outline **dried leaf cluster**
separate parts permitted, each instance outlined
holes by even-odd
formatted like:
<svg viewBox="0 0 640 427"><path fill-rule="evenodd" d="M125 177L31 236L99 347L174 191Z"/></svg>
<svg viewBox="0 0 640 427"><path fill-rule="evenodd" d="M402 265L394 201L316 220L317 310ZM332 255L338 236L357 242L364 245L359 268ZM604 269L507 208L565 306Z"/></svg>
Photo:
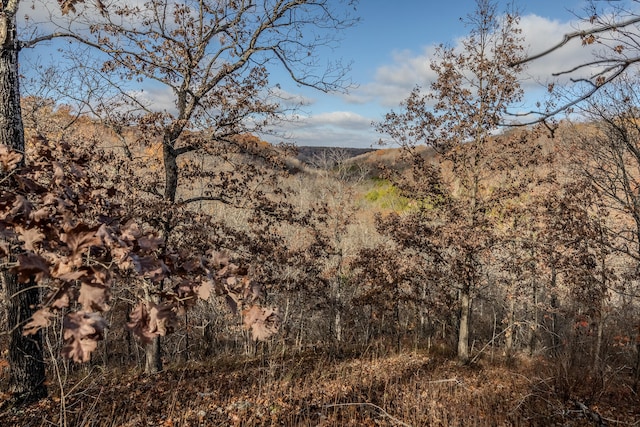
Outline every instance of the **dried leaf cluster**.
<svg viewBox="0 0 640 427"><path fill-rule="evenodd" d="M49 325L54 312L65 312L63 325L65 344L62 355L77 361L88 361L107 325L102 315L108 308L113 281L162 283L161 302L140 301L131 314L129 328L144 341L171 332L177 313L194 305L197 298L208 299L213 289L220 295L226 295L234 310L240 305L250 314L250 319L245 321L247 328L252 330L256 339L267 339L278 330L278 312L253 306L261 294L260 287L249 280L245 271L230 262L228 256L215 252L202 256L172 249L153 230L143 230L138 222L121 218L122 208L113 202L114 189L94 184L86 168L89 158L69 158L68 153L74 152L67 144L59 143L52 147L42 140L34 140L38 155L33 157L28 166L18 167L21 156L7 147L0 147L0 162L3 166L3 187L0 194L0 255L15 258L9 268L18 275L20 282L45 288L46 292L42 306L25 326L24 334L30 334ZM66 150L68 156L61 156L55 150Z"/></svg>

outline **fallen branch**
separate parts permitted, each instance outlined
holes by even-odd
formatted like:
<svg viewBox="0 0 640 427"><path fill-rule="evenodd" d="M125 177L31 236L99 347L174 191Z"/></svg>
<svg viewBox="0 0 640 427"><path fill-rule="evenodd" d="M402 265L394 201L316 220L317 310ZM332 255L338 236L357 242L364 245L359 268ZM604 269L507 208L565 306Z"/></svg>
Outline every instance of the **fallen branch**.
<svg viewBox="0 0 640 427"><path fill-rule="evenodd" d="M594 424L600 427L604 427L608 425L607 424L601 415L596 412L592 410L584 404L578 401L575 401L576 406L578 406L586 418L594 422Z"/></svg>

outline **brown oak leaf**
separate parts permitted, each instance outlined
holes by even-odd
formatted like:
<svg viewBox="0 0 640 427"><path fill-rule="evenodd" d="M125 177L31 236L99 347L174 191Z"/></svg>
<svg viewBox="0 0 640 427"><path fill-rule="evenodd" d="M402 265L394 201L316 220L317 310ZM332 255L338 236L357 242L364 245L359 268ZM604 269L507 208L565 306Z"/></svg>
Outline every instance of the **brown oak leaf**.
<svg viewBox="0 0 640 427"><path fill-rule="evenodd" d="M48 264L44 258L34 253L28 252L17 256L18 265L12 268L12 271L18 274L18 280L22 283L28 283L32 278L39 281L50 276Z"/></svg>
<svg viewBox="0 0 640 427"><path fill-rule="evenodd" d="M30 201L21 195L17 195L13 203L11 210L9 210L7 214L0 219L13 218L22 215L25 217L29 217L33 207Z"/></svg>
<svg viewBox="0 0 640 427"><path fill-rule="evenodd" d="M152 256L139 256L134 254L130 256L137 273L149 278L153 281L157 282L167 277L169 270L167 266L160 260Z"/></svg>
<svg viewBox="0 0 640 427"><path fill-rule="evenodd" d="M160 248L164 243L164 239L151 235L149 236L143 236L137 239L138 244L141 249L147 251L154 251Z"/></svg>
<svg viewBox="0 0 640 427"><path fill-rule="evenodd" d="M71 12L71 13L75 13L76 12L76 8L75 7L77 3L83 3L83 0L58 0L58 1L62 14L65 15Z"/></svg>
<svg viewBox="0 0 640 427"><path fill-rule="evenodd" d="M22 159L22 155L12 149L6 145L2 144L0 147L0 172L5 174L15 169Z"/></svg>
<svg viewBox="0 0 640 427"><path fill-rule="evenodd" d="M103 246L102 240L96 233L99 227L90 227L84 224L80 224L64 233L61 234L61 240L66 243L73 255L79 255L91 247L98 246Z"/></svg>
<svg viewBox="0 0 640 427"><path fill-rule="evenodd" d="M134 220L130 220L121 228L121 232L120 239L123 241L131 244L142 235L138 225Z"/></svg>
<svg viewBox="0 0 640 427"><path fill-rule="evenodd" d="M64 357L74 360L76 362L86 362L90 360L91 356L91 352L97 348L97 342L103 338L104 334L104 329L109 326L106 321L97 313L80 311L75 313L70 313L66 315L63 321L64 336L65 344L61 352Z"/></svg>
<svg viewBox="0 0 640 427"><path fill-rule="evenodd" d="M208 300L213 290L213 285L211 281L209 280L203 280L196 290L198 297L204 300Z"/></svg>
<svg viewBox="0 0 640 427"><path fill-rule="evenodd" d="M41 231L35 228L25 228L18 226L14 228L18 234L18 237L20 241L24 242L24 246L26 250L31 251L35 251L36 249L35 245L43 241L45 236Z"/></svg>
<svg viewBox="0 0 640 427"><path fill-rule="evenodd" d="M251 330L253 340L258 341L265 341L278 332L282 320L277 308L265 308L254 305L242 311L243 319L243 324L246 330Z"/></svg>
<svg viewBox="0 0 640 427"><path fill-rule="evenodd" d="M80 286L78 297L78 301L82 306L83 310L88 311L105 311L109 309L107 288L103 286L83 281Z"/></svg>
<svg viewBox="0 0 640 427"><path fill-rule="evenodd" d="M145 344L150 343L152 339L157 335L149 331L149 314L146 306L143 302L139 302L137 306L129 313L129 321L126 326Z"/></svg>
<svg viewBox="0 0 640 427"><path fill-rule="evenodd" d="M42 328L46 328L51 324L50 319L55 315L47 308L42 308L34 312L29 322L24 326L23 331L23 335L29 335L34 334Z"/></svg>
<svg viewBox="0 0 640 427"><path fill-rule="evenodd" d="M129 315L130 320L127 324L128 328L136 335L140 338L143 343L148 343L158 335L163 336L172 331L176 315L172 307L167 305L160 305L149 302L139 302L135 309Z"/></svg>

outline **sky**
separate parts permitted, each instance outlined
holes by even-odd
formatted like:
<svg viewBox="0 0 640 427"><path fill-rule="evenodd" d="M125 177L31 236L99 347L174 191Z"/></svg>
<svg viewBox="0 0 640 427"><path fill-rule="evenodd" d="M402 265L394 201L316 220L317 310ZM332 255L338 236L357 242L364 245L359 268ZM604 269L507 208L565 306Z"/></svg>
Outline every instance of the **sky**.
<svg viewBox="0 0 640 427"><path fill-rule="evenodd" d="M380 122L386 113L396 108L416 84L426 88L435 77L428 66L434 47L443 43L454 47L469 30L460 19L474 11L475 0L360 0L355 13L361 20L357 25L342 32L340 45L328 54L330 59L340 59L351 63L350 79L357 85L346 94L327 94L293 84L281 70L272 70L271 83L280 85L285 92L305 99L305 106L293 116L294 120L278 125L279 136L261 135L270 142L276 143L284 140L302 146L376 147L381 135L375 132L371 122ZM579 22L577 15L583 16L588 0L513 0L520 13L526 52L535 54L561 41L564 34L575 31ZM543 96L551 73L581 63L591 58L590 53L578 41L566 45L562 50L530 64L524 75L523 86L527 98L521 109L530 110L534 102ZM32 63L37 58L55 57L55 45L44 46L23 51L22 56ZM155 104L171 110L172 95L159 88L147 88L145 96L154 97ZM508 0L498 0L499 9L504 9ZM25 11L36 15L41 12L37 8ZM41 0L51 3L55 0Z"/></svg>
<svg viewBox="0 0 640 427"><path fill-rule="evenodd" d="M434 77L429 68L429 61L434 47L442 43L455 46L457 41L468 33L468 29L460 19L471 13L475 7L475 0L428 1L424 0L361 0L357 12L361 19L359 24L345 32L340 48L333 52L335 56L352 62L351 77L358 86L350 91L348 95L326 94L300 89L300 93L311 102L304 109L296 123L287 124L286 133L298 145L322 146L375 147L382 135L376 133L371 124L382 120L385 113L397 108L415 85L427 86ZM587 2L583 0L516 0L516 6L522 17L521 23L527 52L536 53L561 41L564 34L575 31L578 21L576 15L583 15ZM561 53L552 55L531 65L525 75L526 79L523 83L530 106L544 94L550 73L558 70L558 65L576 64L591 57L578 42L566 46ZM277 142L278 138L265 137L272 142ZM501 1L498 6L504 6L507 1Z"/></svg>

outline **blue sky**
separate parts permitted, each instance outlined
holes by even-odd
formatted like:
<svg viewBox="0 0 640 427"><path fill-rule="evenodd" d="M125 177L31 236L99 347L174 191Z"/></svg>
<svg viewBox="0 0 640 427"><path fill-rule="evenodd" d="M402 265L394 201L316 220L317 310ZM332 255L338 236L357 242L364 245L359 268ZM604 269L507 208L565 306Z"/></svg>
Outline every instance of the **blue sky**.
<svg viewBox="0 0 640 427"><path fill-rule="evenodd" d="M339 58L352 63L351 79L358 85L347 94L327 94L296 86L280 71L273 69L271 79L273 84L279 84L285 92L306 99L306 106L292 117L294 121L279 125L276 131L286 136L286 141L300 145L366 147L374 146L381 136L374 131L371 123L382 119L386 112L397 107L416 84L427 87L434 77L429 68L429 60L434 46L443 43L455 46L458 39L469 32L460 19L474 11L475 0L441 0L437 2L426 0L360 0L355 14L361 18L361 23L343 32L340 46L327 54L329 59ZM560 41L565 34L576 30L578 23L577 14L582 16L588 0L515 0L515 5L522 15L521 25L527 49L530 53L536 53ZM523 86L527 94L527 102L532 103L543 94L552 72L589 60L591 53L577 42L566 46L562 50L530 65L524 77ZM161 109L171 110L173 97L165 88L145 87L145 96ZM54 43L23 51L22 56L28 62L40 57L44 61L57 56ZM30 0L22 0L23 12L47 21L45 9L30 9ZM49 4L53 11L57 8L55 0L34 0ZM268 141L276 143L284 139L263 134ZM504 10L507 0L499 0L499 8ZM632 3L632 0L623 0L612 4Z"/></svg>
<svg viewBox="0 0 640 427"><path fill-rule="evenodd" d="M469 31L460 20L475 9L475 0L447 0L436 2L421 0L362 0L357 11L362 20L359 25L346 31L340 47L332 54L353 62L351 76L358 85L348 96L328 95L304 89L296 89L311 102L301 114L298 123L288 125L287 133L298 145L374 147L381 136L372 129L371 122L381 120L386 111L396 107L415 85L428 86L431 76L428 70L429 50L441 43L455 45L456 39L464 36ZM577 23L576 14L582 15L587 4L587 0L518 0L515 5L522 15L522 24L528 52L535 53L560 41L565 33L575 30ZM524 85L530 102L544 94L548 76L560 66L576 63L588 57L588 53L577 43L570 45L560 54L553 55L532 65ZM278 138L265 137L276 143ZM507 2L503 1L498 5L502 8Z"/></svg>

